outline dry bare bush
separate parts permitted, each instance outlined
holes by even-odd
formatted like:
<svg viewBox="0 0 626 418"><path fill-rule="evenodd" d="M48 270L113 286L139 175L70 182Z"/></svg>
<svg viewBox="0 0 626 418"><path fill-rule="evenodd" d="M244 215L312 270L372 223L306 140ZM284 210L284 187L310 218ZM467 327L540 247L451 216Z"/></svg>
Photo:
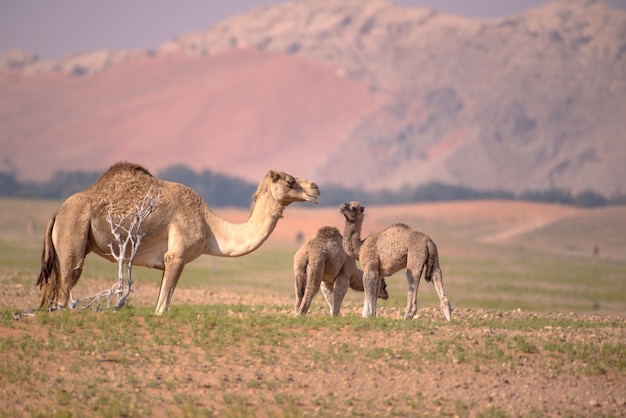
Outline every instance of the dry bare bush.
<svg viewBox="0 0 626 418"><path fill-rule="evenodd" d="M111 308L112 298L116 299L114 310L123 307L132 290L131 289L133 283L132 272L133 262L145 233L141 228L144 221L160 205L160 191L151 188L140 202L130 212L123 214L115 213L113 203L110 202L107 218L115 241L108 244L113 258L118 262L118 280L110 289L106 289L93 296L80 299L74 299L70 291L70 309L85 309L102 310L103 301L106 301L106 308Z"/></svg>

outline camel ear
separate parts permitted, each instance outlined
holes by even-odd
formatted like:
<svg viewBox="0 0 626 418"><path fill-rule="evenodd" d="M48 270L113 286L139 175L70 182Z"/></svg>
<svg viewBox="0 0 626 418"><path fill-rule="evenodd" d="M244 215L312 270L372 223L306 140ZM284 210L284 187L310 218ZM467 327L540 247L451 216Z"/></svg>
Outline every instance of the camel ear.
<svg viewBox="0 0 626 418"><path fill-rule="evenodd" d="M280 176L278 172L273 170L269 170L268 175L271 179L271 180L275 182L276 181L280 178Z"/></svg>

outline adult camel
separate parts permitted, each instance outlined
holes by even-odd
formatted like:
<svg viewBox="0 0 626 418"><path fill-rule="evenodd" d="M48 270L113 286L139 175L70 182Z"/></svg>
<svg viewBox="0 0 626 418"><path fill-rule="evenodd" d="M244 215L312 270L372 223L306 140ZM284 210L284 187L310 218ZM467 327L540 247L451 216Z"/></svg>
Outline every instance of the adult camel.
<svg viewBox="0 0 626 418"><path fill-rule="evenodd" d="M185 265L203 254L227 257L238 257L249 253L260 247L273 231L286 206L294 202L316 202L320 192L315 182L294 177L284 172L271 170L266 174L252 198L251 210L248 219L242 224L231 223L218 217L196 191L183 185L156 178L140 165L123 162L114 164L91 186L71 196L56 210L47 224L42 255L42 265L37 284L41 290L40 308L46 305L68 306L71 290L80 278L86 255L91 252L111 261L115 261L108 244L116 242L108 218L110 207L118 214L131 213L139 202L150 193L158 193L160 202L153 212L142 223L143 238L132 264L163 270L162 277L155 313L162 316L167 310L175 288Z"/></svg>

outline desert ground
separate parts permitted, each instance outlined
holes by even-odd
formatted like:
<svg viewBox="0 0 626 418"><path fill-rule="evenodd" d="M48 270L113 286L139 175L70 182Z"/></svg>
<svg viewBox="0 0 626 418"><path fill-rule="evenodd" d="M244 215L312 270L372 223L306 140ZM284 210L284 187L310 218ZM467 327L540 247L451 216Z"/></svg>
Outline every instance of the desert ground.
<svg viewBox="0 0 626 418"><path fill-rule="evenodd" d="M430 235L438 245L446 292L454 309L451 323L443 318L433 286L422 281L418 294L418 317L403 321L407 282L400 272L387 279L390 300L379 301L377 318L361 318L362 294L350 290L339 317L332 318L320 293L306 317L295 317L292 263L295 250L321 226L330 225L343 229L343 219L336 208L295 205L288 208L273 234L261 248L248 256L231 259L202 256L186 267L166 316L153 315L160 277L158 271L137 267L132 271L136 281L126 306L121 309L37 311L38 291L35 287L45 222L59 202L0 200L0 328L1 366L0 416L154 416L296 417L301 416L447 416L496 417L539 416L624 416L626 401L626 207L582 209L565 206L503 201L436 203L367 208L363 234L374 232L394 222L403 222ZM79 300L113 285L118 266L90 255L73 294ZM246 219L247 210L216 207L217 214L236 223Z"/></svg>

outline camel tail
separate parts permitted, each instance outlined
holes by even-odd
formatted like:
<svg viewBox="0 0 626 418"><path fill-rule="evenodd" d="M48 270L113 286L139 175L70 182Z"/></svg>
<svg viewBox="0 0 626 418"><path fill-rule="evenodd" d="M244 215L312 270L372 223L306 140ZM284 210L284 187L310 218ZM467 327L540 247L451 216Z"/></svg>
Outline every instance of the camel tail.
<svg viewBox="0 0 626 418"><path fill-rule="evenodd" d="M39 307L41 307L45 304L47 295L54 292L58 285L59 269L58 258L52 239L52 232L56 218L55 214L48 222L46 229L41 260L41 269L35 285L41 289L42 293Z"/></svg>
<svg viewBox="0 0 626 418"><path fill-rule="evenodd" d="M443 279L441 269L439 264L437 247L432 240L427 240L428 258L426 265L425 280L434 284L436 291L440 300L440 307L446 319L450 322L452 313L452 308L448 299L445 294L445 291L443 285Z"/></svg>
<svg viewBox="0 0 626 418"><path fill-rule="evenodd" d="M307 278L307 271L308 261L302 265L294 264L295 282L296 304L296 309L298 309L301 303L305 293Z"/></svg>
<svg viewBox="0 0 626 418"><path fill-rule="evenodd" d="M431 283L433 279L433 271L436 263L438 266L438 254L436 246L432 240L427 240L427 253L428 251L427 261L425 266L424 277L427 283Z"/></svg>

